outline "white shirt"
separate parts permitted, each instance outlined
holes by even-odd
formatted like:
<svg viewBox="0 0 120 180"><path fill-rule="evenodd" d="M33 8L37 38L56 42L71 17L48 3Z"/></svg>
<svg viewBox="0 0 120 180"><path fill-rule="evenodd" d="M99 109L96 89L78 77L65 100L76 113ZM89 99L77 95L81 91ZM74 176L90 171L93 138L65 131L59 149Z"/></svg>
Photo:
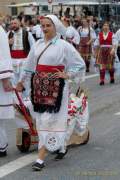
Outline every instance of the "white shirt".
<svg viewBox="0 0 120 180"><path fill-rule="evenodd" d="M42 32L41 26L42 25L38 24L32 27L32 34L35 34L36 35L36 39L37 38L43 39L44 37L43 30Z"/></svg>
<svg viewBox="0 0 120 180"><path fill-rule="evenodd" d="M80 38L83 37L88 37L89 32L89 28L85 28L79 27L78 30L80 37ZM91 26L90 29L90 36L94 41L96 38L96 34L93 28Z"/></svg>
<svg viewBox="0 0 120 180"><path fill-rule="evenodd" d="M39 64L50 65L64 65L67 72L68 71L69 73L70 69L76 68L76 71L81 68L85 68L85 64L84 61L80 55L72 45L65 41L61 39L59 39L55 37L54 39L53 37L52 43L45 52L44 52L39 61ZM28 56L28 62L26 66L26 69L29 71L35 71L36 67L37 59L42 51L47 45L43 40L43 42L37 41L35 45L32 48Z"/></svg>
<svg viewBox="0 0 120 180"><path fill-rule="evenodd" d="M17 32L13 31L14 35L14 42L12 48L12 50L23 50L23 31L21 27ZM31 33L29 31L28 34L28 40L31 48L32 46L35 42L35 41ZM8 33L9 35L9 32Z"/></svg>
<svg viewBox="0 0 120 180"><path fill-rule="evenodd" d="M5 78L11 78L13 76L12 69L13 71L12 67L12 63L10 53L8 40L7 35L1 26L0 27L0 119L10 119L14 117L14 111L12 106L6 106L11 104L13 103L13 99L12 92L5 92L3 86L2 82L1 80Z"/></svg>
<svg viewBox="0 0 120 180"><path fill-rule="evenodd" d="M74 44L79 45L80 41L80 37L78 32L77 31L73 26L69 26L68 28L67 26L66 34L66 38L71 39Z"/></svg>

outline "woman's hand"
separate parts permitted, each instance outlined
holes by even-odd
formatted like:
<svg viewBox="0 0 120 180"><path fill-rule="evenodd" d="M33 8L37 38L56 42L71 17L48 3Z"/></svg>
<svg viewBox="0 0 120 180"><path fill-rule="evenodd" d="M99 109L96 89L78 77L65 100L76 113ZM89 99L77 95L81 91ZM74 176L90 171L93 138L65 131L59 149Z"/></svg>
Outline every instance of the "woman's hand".
<svg viewBox="0 0 120 180"><path fill-rule="evenodd" d="M66 72L58 70L58 69L55 70L59 71L55 73L53 77L56 78L70 79L69 78L69 77Z"/></svg>
<svg viewBox="0 0 120 180"><path fill-rule="evenodd" d="M2 84L5 92L9 92L13 91L13 87L9 78L4 78L6 79L2 79Z"/></svg>
<svg viewBox="0 0 120 180"><path fill-rule="evenodd" d="M92 44L91 43L91 41L89 41L85 44L88 45Z"/></svg>
<svg viewBox="0 0 120 180"><path fill-rule="evenodd" d="M110 55L113 56L115 55L115 49L114 48L110 51Z"/></svg>
<svg viewBox="0 0 120 180"><path fill-rule="evenodd" d="M22 83L23 82L19 82L16 87L16 90L19 92L23 92L25 89Z"/></svg>

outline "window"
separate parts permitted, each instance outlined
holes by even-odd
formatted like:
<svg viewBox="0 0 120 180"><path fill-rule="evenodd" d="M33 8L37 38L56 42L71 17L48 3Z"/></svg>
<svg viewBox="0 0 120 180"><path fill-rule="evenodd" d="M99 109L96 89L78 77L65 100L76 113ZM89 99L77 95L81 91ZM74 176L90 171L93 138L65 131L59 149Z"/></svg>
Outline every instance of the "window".
<svg viewBox="0 0 120 180"><path fill-rule="evenodd" d="M46 6L42 6L42 11L44 11L44 12L48 11L48 6L44 5Z"/></svg>
<svg viewBox="0 0 120 180"><path fill-rule="evenodd" d="M17 14L17 7L11 7L11 14L12 16L16 16ZM15 5L14 1L12 4L11 2L11 5Z"/></svg>

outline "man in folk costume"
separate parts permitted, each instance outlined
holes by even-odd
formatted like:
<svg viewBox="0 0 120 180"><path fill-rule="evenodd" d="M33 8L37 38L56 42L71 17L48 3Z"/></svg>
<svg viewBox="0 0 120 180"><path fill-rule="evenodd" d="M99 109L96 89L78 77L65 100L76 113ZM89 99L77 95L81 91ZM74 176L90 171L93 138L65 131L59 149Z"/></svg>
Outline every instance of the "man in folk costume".
<svg viewBox="0 0 120 180"><path fill-rule="evenodd" d="M68 109L68 103L69 87L68 78L73 79L80 76L81 69L85 69L85 64L83 60L79 54L72 45L64 40L59 38L56 34L63 32L64 27L60 20L54 15L47 15L41 22L42 27L44 35L44 41L40 43L38 39L38 41L31 50L28 58L29 60L25 68L25 72L23 74L22 79L19 83L17 87L18 90L23 90L24 84L26 78L26 74L29 75L31 82L31 96L32 106L34 110L36 118L36 125L39 138L39 142L38 151L39 151L38 158L33 166L33 170L41 170L44 166L44 160L46 156L47 151L54 151L59 149L59 152L55 158L56 161L62 159L67 152L65 143L67 127Z"/></svg>
<svg viewBox="0 0 120 180"><path fill-rule="evenodd" d="M14 74L15 74L13 83L16 84L19 80L22 69L25 63L26 63L27 57L31 47L35 42L34 38L33 38L32 34L23 28L21 26L20 20L18 19L13 19L11 22L11 30L8 34L10 49L11 57L12 58Z"/></svg>
<svg viewBox="0 0 120 180"><path fill-rule="evenodd" d="M115 39L114 33L109 30L109 23L105 22L103 25L102 32L99 33L98 37L95 42L94 45L95 49L96 63L99 67L100 73L100 85L104 85L105 74L106 70L108 70L110 75L110 83L114 83L115 82L114 77L114 67L115 51L117 43Z"/></svg>
<svg viewBox="0 0 120 180"><path fill-rule="evenodd" d="M7 148L8 144L7 135L5 130L5 126L6 120L14 118L13 100L12 95L12 91L13 89L10 80L13 74L12 63L10 55L10 53L8 41L7 35L4 31L1 25L0 28L0 157L6 156L7 154Z"/></svg>
<svg viewBox="0 0 120 180"><path fill-rule="evenodd" d="M92 54L92 44L96 38L96 36L95 32L92 27L90 27L89 23L86 18L83 18L82 21L82 26L79 27L78 30L80 37L79 51L85 62L86 66L86 72L89 72L90 70L90 62Z"/></svg>

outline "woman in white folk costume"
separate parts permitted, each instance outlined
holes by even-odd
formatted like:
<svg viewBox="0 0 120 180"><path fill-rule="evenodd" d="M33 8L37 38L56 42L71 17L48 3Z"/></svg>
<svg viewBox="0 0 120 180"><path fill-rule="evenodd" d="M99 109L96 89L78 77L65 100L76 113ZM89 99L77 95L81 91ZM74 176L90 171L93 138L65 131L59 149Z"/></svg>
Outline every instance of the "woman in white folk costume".
<svg viewBox="0 0 120 180"><path fill-rule="evenodd" d="M110 79L110 83L113 84L115 80L114 79L114 67L115 53L117 45L118 44L114 35L113 32L111 32L109 28L109 24L108 22L104 22L102 29L102 30L99 34L97 39L96 40L94 44L96 60L96 65L100 66L99 67L100 79L100 85L104 85L105 81L105 75L106 71L109 71Z"/></svg>
<svg viewBox="0 0 120 180"><path fill-rule="evenodd" d="M85 64L83 60L73 46L67 42L55 35L58 33L64 32L64 27L60 20L54 15L47 15L41 22L42 27L45 37L43 42L38 41L35 45L31 50L29 54L28 61L27 65L25 69L25 73L21 81L17 86L18 90L22 90L25 80L28 76L32 74L31 83L31 97L33 108L35 112L36 120L36 125L38 133L39 139L39 145L38 147L39 151L38 158L33 166L32 166L34 170L41 170L44 166L44 161L46 154L47 150L52 151L59 149L59 152L55 158L56 161L62 159L67 152L65 142L66 132L67 128L68 108L68 102L69 88L68 79L73 78L80 75L80 70L85 68ZM73 71L70 69L74 69Z"/></svg>
<svg viewBox="0 0 120 180"><path fill-rule="evenodd" d="M70 21L71 20L65 17L62 19L62 21L66 28L66 34L65 32L66 39L69 43L73 44L73 45L77 50L78 48L78 46L80 42L80 37L78 31L71 25Z"/></svg>
<svg viewBox="0 0 120 180"><path fill-rule="evenodd" d="M7 135L5 130L5 126L6 120L14 118L13 100L12 91L13 89L10 80L13 74L12 63L10 55L10 53L8 41L7 35L4 31L2 27L0 25L0 157L6 156L7 154L7 148L8 144Z"/></svg>
<svg viewBox="0 0 120 180"><path fill-rule="evenodd" d="M80 36L80 40L79 51L85 62L86 66L86 72L89 72L90 68L90 62L92 54L92 44L95 39L96 39L96 35L95 32L92 27L90 27L89 23L86 18L83 18L82 21L82 26L79 27L78 30Z"/></svg>

